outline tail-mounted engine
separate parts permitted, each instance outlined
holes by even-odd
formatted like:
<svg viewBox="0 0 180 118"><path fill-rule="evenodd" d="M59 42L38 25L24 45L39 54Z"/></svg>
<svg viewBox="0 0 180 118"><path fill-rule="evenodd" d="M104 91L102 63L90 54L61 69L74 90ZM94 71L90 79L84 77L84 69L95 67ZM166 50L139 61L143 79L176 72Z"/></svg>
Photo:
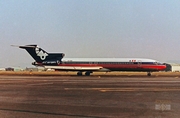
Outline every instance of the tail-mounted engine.
<svg viewBox="0 0 180 118"><path fill-rule="evenodd" d="M44 61L43 60L42 65L58 65L62 62L58 60L53 60L55 61Z"/></svg>
<svg viewBox="0 0 180 118"><path fill-rule="evenodd" d="M50 65L57 65L61 64L61 61L57 60L53 60L55 61L43 61L42 63L34 62L33 61L32 65L37 66Z"/></svg>

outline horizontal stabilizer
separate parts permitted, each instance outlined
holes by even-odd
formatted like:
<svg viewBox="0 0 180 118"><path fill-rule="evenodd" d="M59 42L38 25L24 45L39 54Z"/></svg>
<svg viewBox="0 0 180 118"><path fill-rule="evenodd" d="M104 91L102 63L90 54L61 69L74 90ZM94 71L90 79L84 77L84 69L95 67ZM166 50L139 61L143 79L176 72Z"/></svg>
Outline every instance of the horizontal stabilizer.
<svg viewBox="0 0 180 118"><path fill-rule="evenodd" d="M36 45L30 45L22 46L14 45L10 45L14 47L25 48L36 48L38 46Z"/></svg>

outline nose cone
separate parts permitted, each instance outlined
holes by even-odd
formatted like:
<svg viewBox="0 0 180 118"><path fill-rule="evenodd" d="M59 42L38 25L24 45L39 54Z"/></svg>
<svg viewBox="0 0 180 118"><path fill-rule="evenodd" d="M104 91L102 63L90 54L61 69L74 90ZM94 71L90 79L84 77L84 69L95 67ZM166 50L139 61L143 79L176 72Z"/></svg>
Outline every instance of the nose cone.
<svg viewBox="0 0 180 118"><path fill-rule="evenodd" d="M159 70L161 71L166 69L166 64L161 64L163 65L159 65Z"/></svg>

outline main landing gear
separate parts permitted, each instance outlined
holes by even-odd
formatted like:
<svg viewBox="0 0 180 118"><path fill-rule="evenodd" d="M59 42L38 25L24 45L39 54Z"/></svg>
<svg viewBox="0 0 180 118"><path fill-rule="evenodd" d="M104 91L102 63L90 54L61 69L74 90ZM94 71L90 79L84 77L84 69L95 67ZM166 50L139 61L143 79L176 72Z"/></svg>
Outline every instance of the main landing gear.
<svg viewBox="0 0 180 118"><path fill-rule="evenodd" d="M82 76L82 72L80 70L77 74L78 76Z"/></svg>
<svg viewBox="0 0 180 118"><path fill-rule="evenodd" d="M151 76L151 72L147 72L147 76Z"/></svg>
<svg viewBox="0 0 180 118"><path fill-rule="evenodd" d="M89 71L85 72L86 77L87 76L91 76L89 75L94 72L91 71ZM82 76L82 74L83 76L82 71L81 71L77 72L78 77L79 76Z"/></svg>

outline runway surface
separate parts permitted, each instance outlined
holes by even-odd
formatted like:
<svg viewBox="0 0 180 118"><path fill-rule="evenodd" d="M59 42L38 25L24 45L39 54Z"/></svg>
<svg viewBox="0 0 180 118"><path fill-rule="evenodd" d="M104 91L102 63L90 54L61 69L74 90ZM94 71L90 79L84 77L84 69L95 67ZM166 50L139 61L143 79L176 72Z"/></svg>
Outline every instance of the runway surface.
<svg viewBox="0 0 180 118"><path fill-rule="evenodd" d="M180 112L180 78L176 77L102 77L98 76L88 77L84 76L80 77L76 76L12 76L0 76L0 116L3 118L179 118Z"/></svg>

